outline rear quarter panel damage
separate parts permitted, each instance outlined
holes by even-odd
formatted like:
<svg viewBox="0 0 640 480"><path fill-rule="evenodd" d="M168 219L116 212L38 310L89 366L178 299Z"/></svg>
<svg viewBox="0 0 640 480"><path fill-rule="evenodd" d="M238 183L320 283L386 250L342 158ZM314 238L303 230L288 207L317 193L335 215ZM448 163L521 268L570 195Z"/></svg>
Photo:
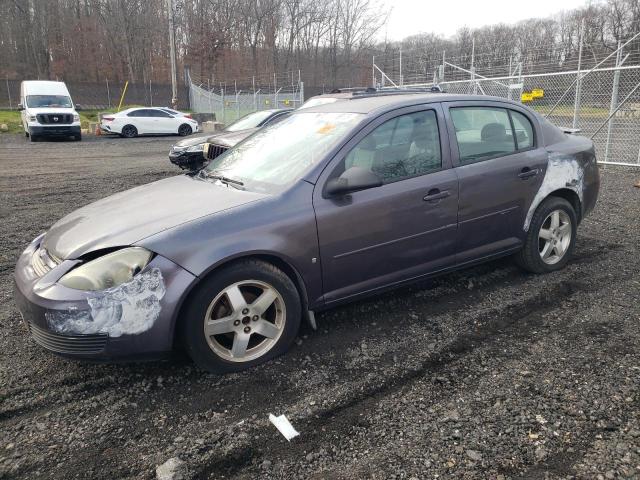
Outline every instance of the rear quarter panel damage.
<svg viewBox="0 0 640 480"><path fill-rule="evenodd" d="M543 181L529 208L525 219L524 230L528 231L532 217L539 205L552 193L561 190L570 190L576 193L580 201L581 211L576 212L579 217L583 217L593 208L598 194L599 184L599 174L593 145L591 141L583 137L567 136L563 141L547 147L548 161Z"/></svg>

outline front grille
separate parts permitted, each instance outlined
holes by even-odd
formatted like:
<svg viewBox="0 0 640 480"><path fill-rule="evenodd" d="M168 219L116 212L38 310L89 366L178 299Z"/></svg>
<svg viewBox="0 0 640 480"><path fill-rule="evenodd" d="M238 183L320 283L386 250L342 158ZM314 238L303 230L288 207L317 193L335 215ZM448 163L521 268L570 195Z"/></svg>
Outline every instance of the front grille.
<svg viewBox="0 0 640 480"><path fill-rule="evenodd" d="M45 248L38 248L34 253L31 260L31 265L36 275L40 277L44 275L61 263L61 260L56 257L48 252Z"/></svg>
<svg viewBox="0 0 640 480"><path fill-rule="evenodd" d="M69 124L73 123L73 114L51 113L45 114L39 114L36 116L39 123L42 124L49 125L47 124L58 125Z"/></svg>
<svg viewBox="0 0 640 480"><path fill-rule="evenodd" d="M32 337L35 342L45 348L54 352L63 354L80 355L98 354L104 351L108 338L108 334L66 335L60 335L44 329L32 323L28 323L29 330Z"/></svg>
<svg viewBox="0 0 640 480"><path fill-rule="evenodd" d="M221 146L223 145L212 144L208 144L205 153L205 158L209 160L215 159L215 158L223 153L228 150L229 147Z"/></svg>

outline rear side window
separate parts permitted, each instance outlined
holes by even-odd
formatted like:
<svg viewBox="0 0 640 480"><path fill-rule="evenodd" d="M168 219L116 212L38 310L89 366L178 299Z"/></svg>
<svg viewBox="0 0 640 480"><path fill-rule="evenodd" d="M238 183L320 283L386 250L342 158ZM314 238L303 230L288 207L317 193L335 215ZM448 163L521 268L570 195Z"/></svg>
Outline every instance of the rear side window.
<svg viewBox="0 0 640 480"><path fill-rule="evenodd" d="M516 137L517 149L520 150L531 148L534 144L534 137L532 124L526 116L518 112L511 110L510 113L513 121L513 125Z"/></svg>
<svg viewBox="0 0 640 480"><path fill-rule="evenodd" d="M494 157L511 154L516 151L516 145L511 126L509 116L506 109L490 107L458 107L449 109L454 126L459 152L461 164L467 164Z"/></svg>
<svg viewBox="0 0 640 480"><path fill-rule="evenodd" d="M344 160L344 164L337 175L341 174L346 169L356 166L369 169L381 178L384 184L426 174L440 169L442 165L438 126L435 112L430 110L395 117L383 123L361 140L349 153Z"/></svg>

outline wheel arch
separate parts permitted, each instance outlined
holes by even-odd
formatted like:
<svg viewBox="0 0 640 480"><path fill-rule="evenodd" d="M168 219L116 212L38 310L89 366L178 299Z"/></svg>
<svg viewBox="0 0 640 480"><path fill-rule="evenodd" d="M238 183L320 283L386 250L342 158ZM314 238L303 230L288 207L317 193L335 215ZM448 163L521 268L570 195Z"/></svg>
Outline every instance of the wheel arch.
<svg viewBox="0 0 640 480"><path fill-rule="evenodd" d="M179 327L181 320L181 315L190 298L201 283L203 281L214 275L221 269L238 262L249 260L260 260L273 265L283 271L293 283L300 297L300 301L302 309L301 313L303 316L309 305L306 285L302 277L296 268L288 261L276 254L269 252L255 252L228 258L219 262L201 276L196 277L183 295L176 307L171 327L171 333L173 341L173 348L175 349L181 340L181 330Z"/></svg>
<svg viewBox="0 0 640 480"><path fill-rule="evenodd" d="M576 214L578 225L582 220L583 215L582 210L582 203L578 194L574 190L567 188L563 188L554 191L549 194L548 197L555 197L562 198L568 201L572 206Z"/></svg>

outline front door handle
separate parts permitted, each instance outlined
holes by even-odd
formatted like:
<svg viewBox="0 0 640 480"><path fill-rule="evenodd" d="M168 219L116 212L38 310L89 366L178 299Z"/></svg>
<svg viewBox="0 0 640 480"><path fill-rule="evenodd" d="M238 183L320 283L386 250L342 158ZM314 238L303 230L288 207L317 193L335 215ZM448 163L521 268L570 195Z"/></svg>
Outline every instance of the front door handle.
<svg viewBox="0 0 640 480"><path fill-rule="evenodd" d="M531 177L535 176L539 173L539 169L532 169L528 167L524 167L518 175L519 178L525 180Z"/></svg>
<svg viewBox="0 0 640 480"><path fill-rule="evenodd" d="M440 190L436 188L429 191L427 195L422 199L425 201L432 202L440 200L450 196L450 194L448 190L440 191Z"/></svg>

